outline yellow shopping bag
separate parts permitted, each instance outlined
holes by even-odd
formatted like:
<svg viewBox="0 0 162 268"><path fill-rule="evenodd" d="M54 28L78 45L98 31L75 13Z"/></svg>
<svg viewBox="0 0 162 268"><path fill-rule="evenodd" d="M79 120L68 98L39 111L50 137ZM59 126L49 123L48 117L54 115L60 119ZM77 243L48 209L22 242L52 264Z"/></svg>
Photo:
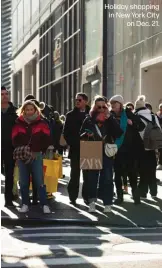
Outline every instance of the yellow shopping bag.
<svg viewBox="0 0 162 268"><path fill-rule="evenodd" d="M17 186L19 179L19 172L18 167L19 166L15 165L14 171L14 175L13 190L13 195L18 195L18 184Z"/></svg>
<svg viewBox="0 0 162 268"><path fill-rule="evenodd" d="M52 193L57 192L58 183L59 165L59 160L54 160L44 159L43 161L44 179L44 184L46 185L46 189L47 193ZM32 178L31 176L30 185L30 190L32 190Z"/></svg>
<svg viewBox="0 0 162 268"><path fill-rule="evenodd" d="M44 167L46 167L44 178L44 183L46 186L46 191L50 193L52 193L57 192L58 182L59 165L59 161L57 160L52 160L44 159L43 162Z"/></svg>

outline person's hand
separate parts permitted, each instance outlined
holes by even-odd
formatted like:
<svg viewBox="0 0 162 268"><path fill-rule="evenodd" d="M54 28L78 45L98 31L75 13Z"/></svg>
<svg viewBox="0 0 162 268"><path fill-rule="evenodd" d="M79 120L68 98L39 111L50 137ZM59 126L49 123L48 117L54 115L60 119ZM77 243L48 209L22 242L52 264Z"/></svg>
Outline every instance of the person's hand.
<svg viewBox="0 0 162 268"><path fill-rule="evenodd" d="M128 125L133 125L133 124L132 120L128 119L127 121Z"/></svg>

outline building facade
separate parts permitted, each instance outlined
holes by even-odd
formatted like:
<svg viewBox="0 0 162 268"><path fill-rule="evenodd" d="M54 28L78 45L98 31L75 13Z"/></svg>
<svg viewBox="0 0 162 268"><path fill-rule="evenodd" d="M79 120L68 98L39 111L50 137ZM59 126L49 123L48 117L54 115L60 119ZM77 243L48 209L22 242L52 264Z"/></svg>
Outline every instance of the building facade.
<svg viewBox="0 0 162 268"><path fill-rule="evenodd" d="M1 3L1 84L5 86L9 91L11 87L11 67L12 47L11 28L11 0L2 0Z"/></svg>
<svg viewBox="0 0 162 268"><path fill-rule="evenodd" d="M138 95L142 94L146 95L147 101L152 103L155 112L162 101L162 22L162 0L141 0L137 1L131 0L120 1L112 0L105 3L105 15L107 19L107 95L109 98L113 94L120 94L124 96L125 101L135 101ZM134 12L139 14L143 14L143 18L138 19L131 16L128 18L120 18L115 14L121 10L114 9L110 9L110 5L114 5L121 4L128 5L129 9L125 13L130 14ZM141 10L140 8L143 4L143 8L149 5L148 10L145 9ZM130 10L130 6L135 9ZM132 6L135 4L140 6Z"/></svg>
<svg viewBox="0 0 162 268"><path fill-rule="evenodd" d="M12 12L12 41L13 61L12 68L13 72L12 79L12 98L15 104L19 105L23 102L24 98L27 94L34 94L36 98L54 106L59 112L65 113L73 108L76 93L82 91L86 92L91 100L95 94L102 93L102 86L103 44L102 40L103 28L103 0L54 0L50 1L34 0L30 1L26 0L17 0L13 1ZM95 16L88 16L92 12Z"/></svg>

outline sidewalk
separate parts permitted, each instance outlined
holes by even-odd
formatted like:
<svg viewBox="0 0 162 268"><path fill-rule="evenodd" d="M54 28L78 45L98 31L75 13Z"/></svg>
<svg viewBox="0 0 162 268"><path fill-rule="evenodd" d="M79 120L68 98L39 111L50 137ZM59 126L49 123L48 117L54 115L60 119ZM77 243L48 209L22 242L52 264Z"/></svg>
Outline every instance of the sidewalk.
<svg viewBox="0 0 162 268"><path fill-rule="evenodd" d="M161 179L161 186L158 186L158 196L157 201L153 200L150 196L147 200L143 201L141 205L134 205L130 195L125 195L124 197L125 201L122 206L113 205L113 213L109 215L103 214L103 206L100 200L98 203L97 208L97 213L93 214L88 213L88 207L84 203L80 195L77 201L77 207L75 207L69 203L68 195L67 190L67 186L69 179L70 171L69 162L67 159L64 162L63 172L65 175L64 179L59 180L58 188L58 192L54 194L54 198L49 201L51 207L52 213L49 215L44 215L40 209L39 205L31 207L28 215L23 215L18 212L18 207L14 209L10 210L4 207L4 178L2 175L1 184L1 205L2 203L1 211L1 215L2 225L9 224L14 225L29 224L36 225L48 223L49 224L77 224L84 225L82 224L99 225L113 226L122 227L134 227L138 226L149 227L155 227L162 226L162 171L157 171L157 178ZM81 193L82 182L81 178L81 184L80 191Z"/></svg>

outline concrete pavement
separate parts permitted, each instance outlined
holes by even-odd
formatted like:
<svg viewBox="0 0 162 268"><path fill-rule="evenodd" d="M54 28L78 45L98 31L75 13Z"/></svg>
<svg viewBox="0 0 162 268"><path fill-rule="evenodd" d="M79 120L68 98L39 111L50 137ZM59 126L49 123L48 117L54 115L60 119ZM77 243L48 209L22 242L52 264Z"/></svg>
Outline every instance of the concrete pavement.
<svg viewBox="0 0 162 268"><path fill-rule="evenodd" d="M10 267L14 268L19 267L37 267L41 268L52 267L62 268L66 266L68 268L116 268L125 268L129 267L134 268L144 267L149 268L158 268L162 266L162 228L108 228L99 226L95 227L62 226L49 227L33 227L27 228L17 227L10 229L2 228L1 233L1 243L2 247L1 256L2 260L1 267Z"/></svg>
<svg viewBox="0 0 162 268"><path fill-rule="evenodd" d="M93 214L88 213L88 207L84 204L82 199L80 195L77 201L78 205L75 207L69 203L67 191L67 186L69 179L70 172L69 163L67 159L64 162L64 166L63 171L66 176L64 179L59 180L58 192L54 194L54 198L50 202L52 213L49 215L43 215L39 205L31 207L29 212L27 215L23 215L18 212L18 208L10 210L4 207L4 198L1 194L2 214L1 212L2 220L2 224L15 224L19 225L20 222L24 224L40 224L42 220L44 222L41 224L52 222L52 224L58 224L58 221L63 224L71 222L73 224L75 223L83 225L84 224L89 224L94 225L99 224L111 226L129 227L144 226L149 226L153 227L158 226L162 226L162 171L157 171L157 176L161 181L161 185L158 186L158 197L155 201L149 195L147 200L142 201L142 205L134 205L130 195L124 195L125 201L121 206L113 205L113 213L108 215L103 213L103 206L101 201L98 202L97 207L97 212ZM2 176L2 193L4 189L4 179ZM81 193L81 186L80 191Z"/></svg>

